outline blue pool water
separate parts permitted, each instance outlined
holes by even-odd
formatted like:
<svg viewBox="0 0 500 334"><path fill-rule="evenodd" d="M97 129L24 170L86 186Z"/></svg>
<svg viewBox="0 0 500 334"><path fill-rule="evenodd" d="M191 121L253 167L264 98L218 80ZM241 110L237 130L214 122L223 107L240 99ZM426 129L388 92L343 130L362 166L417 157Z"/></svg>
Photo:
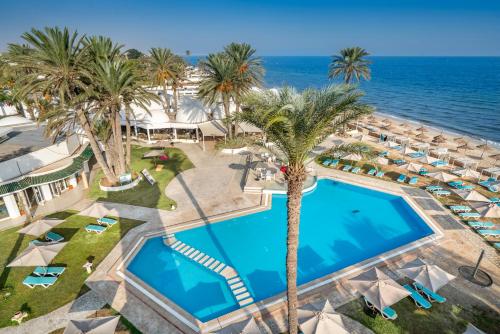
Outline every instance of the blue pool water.
<svg viewBox="0 0 500 334"><path fill-rule="evenodd" d="M316 189L304 196L301 216L298 270L298 283L302 284L432 234L432 230L426 224L401 197L375 191L327 179L319 181ZM241 276L255 301L259 301L285 291L286 217L286 196L274 195L269 210L175 233L178 239L235 268ZM222 278L165 246L160 236L148 240L129 265L128 270L165 296L202 321L207 321L239 308L226 283Z"/></svg>

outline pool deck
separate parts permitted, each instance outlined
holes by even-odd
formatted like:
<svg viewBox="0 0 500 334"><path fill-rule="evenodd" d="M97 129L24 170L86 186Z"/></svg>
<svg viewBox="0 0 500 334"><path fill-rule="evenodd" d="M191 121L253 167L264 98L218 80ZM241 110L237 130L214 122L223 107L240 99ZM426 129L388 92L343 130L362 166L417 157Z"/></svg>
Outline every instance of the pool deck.
<svg viewBox="0 0 500 334"><path fill-rule="evenodd" d="M220 221L232 216L266 209L268 197L262 194L244 194L241 181L244 177L242 156L223 156L219 154L203 152L193 145L183 145L182 148L197 167L180 174L167 186L166 193L179 203L176 211L168 211L108 203L95 203L91 205L102 205L114 210L122 217L146 220L146 223L130 231L110 253L88 279L87 285L102 296L110 305L121 313L141 331L147 333L197 333L179 318L194 318L147 287L134 285L123 277L123 264L138 250L146 235L153 235ZM453 302L463 305L484 305L498 312L500 308L498 297L500 290L497 284L487 288L480 288L458 276L457 267L464 265L473 265L483 247L487 252L482 266L497 283L500 277L498 253L491 247L486 247L479 236L463 226L453 215L429 194L417 188L329 169L311 163L319 177L327 177L404 196L417 211L421 211L443 236L417 248L400 253L401 249L394 250L377 259L379 267L395 278L399 278L394 270L417 255L459 277L439 291ZM301 287L300 304L318 301L327 297L335 308L359 297L346 280L374 259L363 262L332 274L332 282L312 281ZM276 333L286 330L286 309L282 294L210 321L209 327L240 321L251 312L265 332ZM173 316L150 297L157 297L180 316ZM360 325L353 324L352 333L369 333L370 331ZM82 215L92 207L82 211ZM150 296L146 297L145 290Z"/></svg>

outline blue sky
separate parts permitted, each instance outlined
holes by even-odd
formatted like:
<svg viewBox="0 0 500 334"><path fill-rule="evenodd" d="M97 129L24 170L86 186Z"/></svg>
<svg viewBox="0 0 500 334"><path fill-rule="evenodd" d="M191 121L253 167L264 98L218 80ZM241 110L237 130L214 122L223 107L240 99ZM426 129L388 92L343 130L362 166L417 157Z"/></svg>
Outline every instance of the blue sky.
<svg viewBox="0 0 500 334"><path fill-rule="evenodd" d="M456 56L479 55L500 55L500 0L380 0L340 1L334 0L288 1L266 0L243 1L191 0L102 1L88 0L79 1L61 0L17 0L3 2L1 6L3 14L0 23L0 50L4 50L8 42L20 42L20 35L33 27L41 28L45 26L67 26L82 33L106 35L121 43L144 51L153 46L169 47L180 54L189 49L194 54L205 54L216 51L229 42L240 41L251 43L261 55L331 55L343 47L357 45L364 47L374 55L449 55Z"/></svg>

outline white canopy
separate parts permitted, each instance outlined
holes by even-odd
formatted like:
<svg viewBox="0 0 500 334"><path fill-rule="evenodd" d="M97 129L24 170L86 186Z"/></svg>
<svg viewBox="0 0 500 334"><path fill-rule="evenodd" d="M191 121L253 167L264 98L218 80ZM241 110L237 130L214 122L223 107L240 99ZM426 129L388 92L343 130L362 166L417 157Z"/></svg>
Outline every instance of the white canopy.
<svg viewBox="0 0 500 334"><path fill-rule="evenodd" d="M422 166L422 165L415 163L412 162L399 166L399 168L408 170L409 171L417 173L421 170Z"/></svg>
<svg viewBox="0 0 500 334"><path fill-rule="evenodd" d="M430 155L426 155L418 160L421 162L427 164L432 164L434 162L440 160L438 159L430 156Z"/></svg>
<svg viewBox="0 0 500 334"><path fill-rule="evenodd" d="M28 248L19 255L11 262L6 266L9 267L38 266L47 266L55 257L59 252L68 242L54 242L52 243L47 243L42 245L32 244L28 246Z"/></svg>
<svg viewBox="0 0 500 334"><path fill-rule="evenodd" d="M308 304L298 309L298 320L300 329L303 334L327 334L331 333L342 334L349 334L345 327L341 316L339 313L335 312L328 300L327 300L320 305L316 305Z"/></svg>
<svg viewBox="0 0 500 334"><path fill-rule="evenodd" d="M451 174L440 171L441 172L436 172L427 174L428 177L431 177L439 181L448 182L453 180L457 178L456 176Z"/></svg>
<svg viewBox="0 0 500 334"><path fill-rule="evenodd" d="M218 121L211 121L203 123L202 123L198 125L199 128L204 136L218 136L218 137L227 135L226 134L226 130L222 122Z"/></svg>
<svg viewBox="0 0 500 334"><path fill-rule="evenodd" d="M440 288L456 277L448 273L436 265L430 265L418 258L416 259L408 263L402 268L398 270L401 273L411 279L419 283L435 292Z"/></svg>

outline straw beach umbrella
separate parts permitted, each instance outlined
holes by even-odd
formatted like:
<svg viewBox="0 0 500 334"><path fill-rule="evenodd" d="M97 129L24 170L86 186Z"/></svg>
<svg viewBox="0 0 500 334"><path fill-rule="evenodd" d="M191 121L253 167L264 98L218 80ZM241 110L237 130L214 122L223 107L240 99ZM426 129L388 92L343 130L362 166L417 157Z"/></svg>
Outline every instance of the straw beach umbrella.
<svg viewBox="0 0 500 334"><path fill-rule="evenodd" d="M477 145L476 148L482 149L482 152L480 158L483 158L484 154L488 151L492 151L492 148L486 143L482 143L484 144Z"/></svg>
<svg viewBox="0 0 500 334"><path fill-rule="evenodd" d="M32 223L25 227L19 230L18 233L26 234L31 235L37 237L47 232L64 221L65 220L51 219L43 219Z"/></svg>
<svg viewBox="0 0 500 334"><path fill-rule="evenodd" d="M471 206L484 218L500 218L500 206L494 203L489 202L489 203L482 202L480 203L471 203Z"/></svg>
<svg viewBox="0 0 500 334"><path fill-rule="evenodd" d="M416 173L419 173L423 166L420 164L415 163L412 162L399 166L399 168L408 170L408 171Z"/></svg>
<svg viewBox="0 0 500 334"><path fill-rule="evenodd" d="M93 205L86 209L80 212L80 215L88 216L92 217L101 218L106 216L110 216L119 217L120 215L118 211L114 208L108 208L105 203L94 203Z"/></svg>
<svg viewBox="0 0 500 334"><path fill-rule="evenodd" d="M486 197L480 193L474 190L471 191L462 189L455 189L454 192L459 196L465 200L469 201L484 202L490 202L490 200Z"/></svg>
<svg viewBox="0 0 500 334"><path fill-rule="evenodd" d="M298 314L299 328L303 334L329 334L327 333L346 334L350 333L345 328L341 315L335 311L329 302L326 300L319 306L308 304L298 309Z"/></svg>
<svg viewBox="0 0 500 334"><path fill-rule="evenodd" d="M469 143L468 144L467 142L457 147L457 149L463 149L464 151L465 154L468 151L466 150L470 150L474 148L470 146Z"/></svg>
<svg viewBox="0 0 500 334"><path fill-rule="evenodd" d="M37 266L48 266L50 263L60 251L68 242L56 242L54 243L49 243L42 245L30 244L28 248L19 255L11 262L6 267L14 267Z"/></svg>
<svg viewBox="0 0 500 334"><path fill-rule="evenodd" d="M157 164L157 157L160 157L165 155L165 152L162 150L153 150L146 152L143 156L143 158L152 158L154 159L155 167Z"/></svg>
<svg viewBox="0 0 500 334"><path fill-rule="evenodd" d="M445 182L449 182L457 178L457 176L444 172L440 171L438 172L428 173L427 176L435 179L439 181Z"/></svg>
<svg viewBox="0 0 500 334"><path fill-rule="evenodd" d="M119 321L120 316L110 316L106 317L93 318L82 320L70 320L63 334L80 334L84 333L93 334L114 334Z"/></svg>
<svg viewBox="0 0 500 334"><path fill-rule="evenodd" d="M428 132L427 128L426 128L422 126L418 128L415 130L422 132L423 133L424 132Z"/></svg>
<svg viewBox="0 0 500 334"><path fill-rule="evenodd" d="M252 317L243 321L238 323L232 324L216 332L218 334L261 334L263 333L256 323L255 319Z"/></svg>
<svg viewBox="0 0 500 334"><path fill-rule="evenodd" d="M379 310L382 310L389 306L410 295L410 293L378 268L375 267L349 280L353 287L371 303Z"/></svg>
<svg viewBox="0 0 500 334"><path fill-rule="evenodd" d="M422 132L422 133L416 135L415 138L417 138L422 141L424 141L430 138Z"/></svg>
<svg viewBox="0 0 500 334"><path fill-rule="evenodd" d="M455 278L455 276L448 273L436 265L430 265L418 258L408 263L402 268L397 271L420 284L430 289L435 292L440 288Z"/></svg>
<svg viewBox="0 0 500 334"><path fill-rule="evenodd" d="M442 135L438 135L434 137L433 138L432 142L437 143L444 143L446 142L446 138Z"/></svg>
<svg viewBox="0 0 500 334"><path fill-rule="evenodd" d="M500 154L496 154L488 156L493 159L495 159L494 164L496 164L496 163L500 158Z"/></svg>

